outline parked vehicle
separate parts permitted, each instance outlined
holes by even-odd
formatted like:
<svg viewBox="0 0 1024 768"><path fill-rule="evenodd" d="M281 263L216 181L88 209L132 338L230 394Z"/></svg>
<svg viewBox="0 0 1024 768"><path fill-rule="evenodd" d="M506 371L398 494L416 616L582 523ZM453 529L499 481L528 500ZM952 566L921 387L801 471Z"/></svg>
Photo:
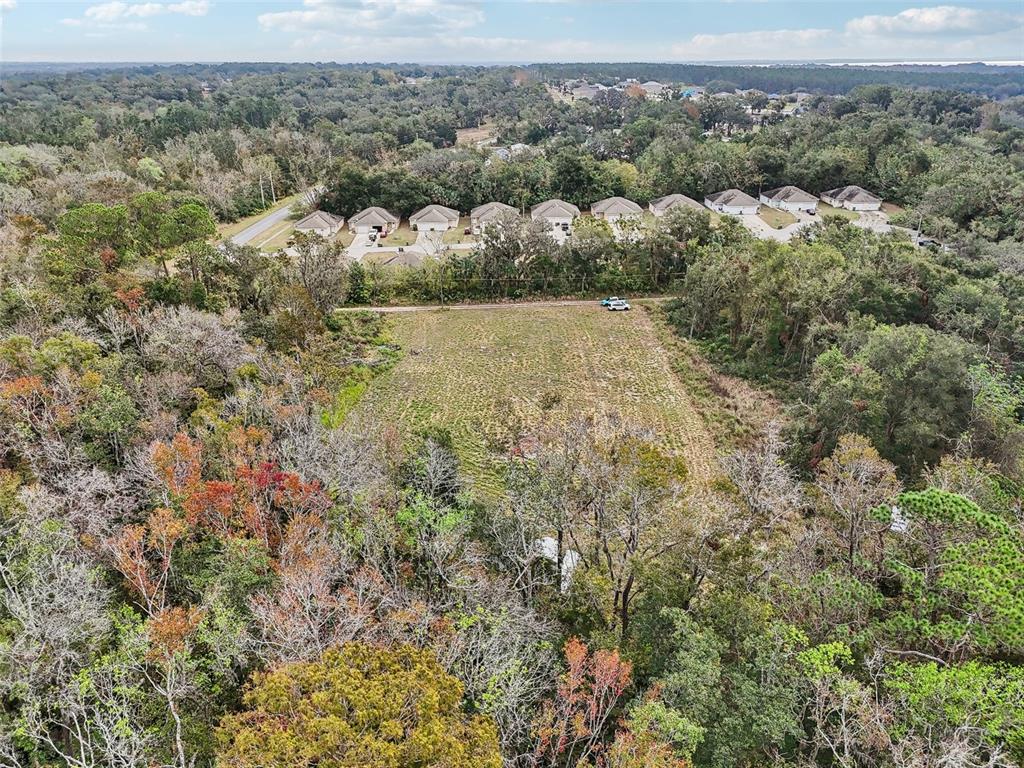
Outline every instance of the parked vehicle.
<svg viewBox="0 0 1024 768"><path fill-rule="evenodd" d="M616 302L624 300L616 296L611 297L607 297L601 301L601 306L605 306L605 307L609 306L612 302Z"/></svg>
<svg viewBox="0 0 1024 768"><path fill-rule="evenodd" d="M607 309L610 311L629 311L631 308L630 304L624 300L620 299L616 299L607 305Z"/></svg>

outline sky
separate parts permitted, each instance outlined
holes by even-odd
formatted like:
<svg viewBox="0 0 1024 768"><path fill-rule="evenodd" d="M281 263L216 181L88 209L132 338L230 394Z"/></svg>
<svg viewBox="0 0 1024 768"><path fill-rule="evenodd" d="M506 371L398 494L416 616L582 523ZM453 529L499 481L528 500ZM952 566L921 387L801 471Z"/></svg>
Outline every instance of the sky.
<svg viewBox="0 0 1024 768"><path fill-rule="evenodd" d="M579 0L111 0L76 2L37 0L0 0L0 61L106 62L237 61L291 61L480 63L556 61L813 61L817 60L962 61L1024 60L1024 0L1001 0L941 5L887 1L820 0L799 2L776 0L677 0L670 2Z"/></svg>

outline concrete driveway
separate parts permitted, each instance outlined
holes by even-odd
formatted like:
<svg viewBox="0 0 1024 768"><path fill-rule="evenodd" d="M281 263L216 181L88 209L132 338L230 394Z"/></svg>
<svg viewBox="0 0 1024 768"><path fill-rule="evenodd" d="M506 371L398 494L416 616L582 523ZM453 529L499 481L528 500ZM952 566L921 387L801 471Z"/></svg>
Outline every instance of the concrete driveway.
<svg viewBox="0 0 1024 768"><path fill-rule="evenodd" d="M798 221L781 229L775 229L757 215L743 215L737 217L754 235L761 239L788 242L795 233L813 221L814 217L804 216L804 220L800 220L798 215Z"/></svg>
<svg viewBox="0 0 1024 768"><path fill-rule="evenodd" d="M436 256L440 254L444 251L446 246L443 242L444 233L439 231L418 231L414 245L409 247L430 256Z"/></svg>
<svg viewBox="0 0 1024 768"><path fill-rule="evenodd" d="M854 225L880 233L889 233L893 228L889 222L887 214L881 211L862 211L857 219L853 221Z"/></svg>
<svg viewBox="0 0 1024 768"><path fill-rule="evenodd" d="M352 242L347 249L346 254L349 258L355 261L361 261L366 252L378 250L375 242L371 242L369 233L355 233Z"/></svg>

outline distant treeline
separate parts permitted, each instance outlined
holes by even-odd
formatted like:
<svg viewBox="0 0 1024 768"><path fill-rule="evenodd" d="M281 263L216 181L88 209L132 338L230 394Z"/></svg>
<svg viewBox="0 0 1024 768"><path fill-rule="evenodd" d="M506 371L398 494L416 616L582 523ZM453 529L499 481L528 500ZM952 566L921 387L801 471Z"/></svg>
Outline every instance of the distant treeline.
<svg viewBox="0 0 1024 768"><path fill-rule="evenodd" d="M922 65L868 66L785 65L765 66L675 64L671 63L576 63L534 64L523 67L470 65L422 65L414 63L361 63L357 64L248 62L159 64L47 63L7 63L3 65L5 77L75 74L108 78L113 70L124 76L193 77L200 79L235 78L247 75L286 74L302 76L312 71L327 72L347 71L352 73L386 71L404 77L476 77L485 71L505 75L524 70L542 81L583 78L608 84L623 78L703 85L717 81L733 84L737 87L784 93L800 90L831 95L845 94L857 86L876 84L922 88L941 88L980 93L997 99L1024 94L1024 67L975 64L939 67Z"/></svg>
<svg viewBox="0 0 1024 768"><path fill-rule="evenodd" d="M575 64L536 64L526 68L544 80L582 78L603 83L629 77L643 81L652 80L702 85L717 81L732 83L741 88L754 88L768 92L788 93L798 90L829 94L843 94L858 86L874 84L885 84L908 87L942 88L982 93L997 98L1024 94L1024 67L987 67L982 71L970 71L961 67L938 70L931 68L834 66L790 65L768 66L721 66L665 63L579 63Z"/></svg>

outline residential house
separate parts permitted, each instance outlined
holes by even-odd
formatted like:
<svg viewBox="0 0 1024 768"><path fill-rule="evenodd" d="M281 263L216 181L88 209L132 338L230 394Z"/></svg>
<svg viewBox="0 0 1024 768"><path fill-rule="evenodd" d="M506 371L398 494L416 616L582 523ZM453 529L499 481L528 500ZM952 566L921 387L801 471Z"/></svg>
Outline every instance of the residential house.
<svg viewBox="0 0 1024 768"><path fill-rule="evenodd" d="M760 205L757 200L738 189L730 189L709 195L705 198L704 205L710 209L719 213L731 215L757 215Z"/></svg>
<svg viewBox="0 0 1024 768"><path fill-rule="evenodd" d="M657 218L665 215L672 210L680 206L693 208L699 210L704 210L699 202L681 194L670 194L650 201L648 208Z"/></svg>
<svg viewBox="0 0 1024 768"><path fill-rule="evenodd" d="M373 232L387 234L398 228L399 218L379 206L372 206L361 211L350 218L348 224L351 231L358 234L363 234Z"/></svg>
<svg viewBox="0 0 1024 768"><path fill-rule="evenodd" d="M436 204L431 204L412 214L409 219L412 228L417 231L446 231L458 226L459 219L459 212L453 209Z"/></svg>
<svg viewBox="0 0 1024 768"><path fill-rule="evenodd" d="M419 268L424 264L425 258L422 252L409 249L400 248L396 251L390 250L379 252L370 251L363 258L363 263L386 267L396 268L403 267Z"/></svg>
<svg viewBox="0 0 1024 768"><path fill-rule="evenodd" d="M641 207L634 202L622 197L611 197L594 203L591 207L591 212L594 218L601 219L613 224L625 218L639 218L642 212Z"/></svg>
<svg viewBox="0 0 1024 768"><path fill-rule="evenodd" d="M299 220L294 226L295 232L314 233L326 237L334 236L344 225L344 218L327 212L318 210L311 213Z"/></svg>
<svg viewBox="0 0 1024 768"><path fill-rule="evenodd" d="M770 207L791 212L803 211L808 213L817 209L818 198L795 186L788 185L761 193L760 201Z"/></svg>
<svg viewBox="0 0 1024 768"><path fill-rule="evenodd" d="M881 209L883 199L855 185L848 185L822 193L821 200L834 208L843 208L854 211L876 211Z"/></svg>
<svg viewBox="0 0 1024 768"><path fill-rule="evenodd" d="M477 235L481 234L486 226L504 216L510 215L517 215L518 211L511 206L500 202L490 202L473 208L470 214L470 221L472 233Z"/></svg>
<svg viewBox="0 0 1024 768"><path fill-rule="evenodd" d="M653 100L663 100L671 96L671 91L669 87L656 81L648 81L640 85L645 93L647 98Z"/></svg>
<svg viewBox="0 0 1024 768"><path fill-rule="evenodd" d="M580 214L580 209L573 204L557 199L553 199L531 206L531 219L543 221L557 234L568 235L571 231L573 222Z"/></svg>

